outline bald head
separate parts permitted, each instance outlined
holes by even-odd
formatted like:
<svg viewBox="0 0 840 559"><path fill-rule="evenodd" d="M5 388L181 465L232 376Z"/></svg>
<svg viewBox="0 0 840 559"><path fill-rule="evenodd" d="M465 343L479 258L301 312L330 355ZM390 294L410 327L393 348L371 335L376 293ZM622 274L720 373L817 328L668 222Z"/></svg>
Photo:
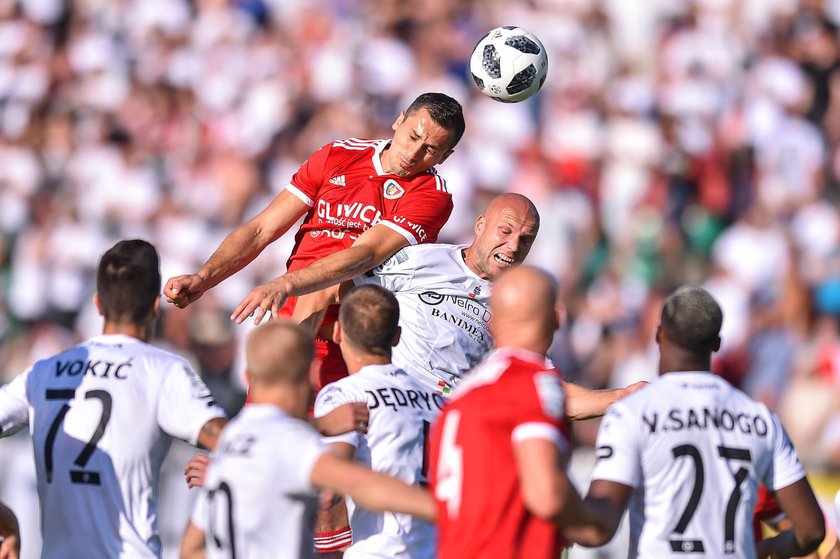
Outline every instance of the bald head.
<svg viewBox="0 0 840 559"><path fill-rule="evenodd" d="M493 199L483 213L485 217L508 214L512 215L525 219L529 218L533 221L533 225L537 230L539 227L539 214L536 207L531 200L522 194L514 193L505 193L497 196Z"/></svg>
<svg viewBox="0 0 840 559"><path fill-rule="evenodd" d="M297 384L308 380L309 369L314 357L314 347L312 337L298 325L288 320L274 320L256 328L249 336L246 345L246 357L249 380L252 385Z"/></svg>
<svg viewBox="0 0 840 559"><path fill-rule="evenodd" d="M521 264L528 254L539 230L540 219L535 205L526 197L520 194L508 193L495 197L484 212L476 220L474 242L465 250L465 262L476 274L485 279L493 280L506 269Z"/></svg>
<svg viewBox="0 0 840 559"><path fill-rule="evenodd" d="M556 309L557 297L557 286L555 280L545 272L531 266L521 266L505 272L495 281L490 299L492 313L491 330L497 347L515 346L538 353L546 353L553 338L553 334L559 325L558 313Z"/></svg>

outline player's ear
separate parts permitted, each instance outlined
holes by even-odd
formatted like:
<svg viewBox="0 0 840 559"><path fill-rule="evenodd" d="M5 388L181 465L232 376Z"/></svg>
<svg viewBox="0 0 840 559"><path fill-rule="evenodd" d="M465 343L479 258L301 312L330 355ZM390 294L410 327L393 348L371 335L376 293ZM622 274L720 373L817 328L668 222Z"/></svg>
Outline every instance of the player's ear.
<svg viewBox="0 0 840 559"><path fill-rule="evenodd" d="M401 337L401 328L402 327L398 326L395 332L395 334L391 343L391 347L396 347L398 344Z"/></svg>
<svg viewBox="0 0 840 559"><path fill-rule="evenodd" d="M93 302L96 308L98 313L100 316L104 316L104 312L102 306L98 293L94 293L93 296Z"/></svg>
<svg viewBox="0 0 840 559"><path fill-rule="evenodd" d="M392 131L396 131L400 125L404 122L405 118L405 112L401 111L399 116L397 117L392 126Z"/></svg>
<svg viewBox="0 0 840 559"><path fill-rule="evenodd" d="M475 235L478 236L482 233L485 227L486 223L486 219L483 214L478 216L475 223L474 228Z"/></svg>
<svg viewBox="0 0 840 559"><path fill-rule="evenodd" d="M152 309L152 317L156 319L159 315L160 309L160 303L161 299L159 294L155 299Z"/></svg>
<svg viewBox="0 0 840 559"><path fill-rule="evenodd" d="M339 321L336 321L333 326L333 340L335 344L340 344L342 340L342 330Z"/></svg>
<svg viewBox="0 0 840 559"><path fill-rule="evenodd" d="M720 348L721 342L721 338L718 336L715 341L712 348L712 352L717 352Z"/></svg>
<svg viewBox="0 0 840 559"><path fill-rule="evenodd" d="M657 329L655 335L655 340L657 344L657 345L661 345L662 328L660 323L657 327Z"/></svg>

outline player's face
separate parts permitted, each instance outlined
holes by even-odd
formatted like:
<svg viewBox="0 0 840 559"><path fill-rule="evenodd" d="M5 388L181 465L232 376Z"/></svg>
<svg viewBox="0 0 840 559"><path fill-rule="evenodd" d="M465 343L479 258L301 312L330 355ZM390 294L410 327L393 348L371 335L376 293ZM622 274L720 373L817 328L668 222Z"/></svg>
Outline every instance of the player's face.
<svg viewBox="0 0 840 559"><path fill-rule="evenodd" d="M539 226L538 218L529 210L523 210L504 205L500 211L490 212L478 218L475 228L476 236L474 244L474 259L472 263L478 270L481 277L491 280L498 276L504 269L521 264L527 256L536 237Z"/></svg>
<svg viewBox="0 0 840 559"><path fill-rule="evenodd" d="M401 177L411 177L423 172L444 161L452 152L452 133L434 122L426 109L422 108L407 116L402 113L393 124L394 136L389 147L384 150L381 155L382 166L384 171Z"/></svg>

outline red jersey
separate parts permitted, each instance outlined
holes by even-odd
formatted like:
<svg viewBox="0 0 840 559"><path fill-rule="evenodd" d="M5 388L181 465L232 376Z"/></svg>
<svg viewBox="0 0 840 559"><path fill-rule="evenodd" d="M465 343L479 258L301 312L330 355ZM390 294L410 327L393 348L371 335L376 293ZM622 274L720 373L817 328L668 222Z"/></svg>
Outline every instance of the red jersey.
<svg viewBox="0 0 840 559"><path fill-rule="evenodd" d="M349 247L361 233L378 223L382 223L405 237L409 244L434 242L453 209L453 202L442 178L432 169L410 178L404 178L383 172L379 155L388 144L389 140L370 140L348 139L327 144L311 156L293 176L287 189L311 207L296 236L294 248L288 262L289 272L304 267L320 258Z"/></svg>
<svg viewBox="0 0 840 559"><path fill-rule="evenodd" d="M523 350L505 348L494 351L458 385L433 428L431 443L431 487L438 505L439 521L438 559L472 558L476 559L557 558L563 546L560 531L550 522L536 517L526 509L521 492L514 455L514 444L526 439L543 438L556 443L562 454L568 453L568 442L562 433L565 420L564 391L561 375L545 358Z"/></svg>
<svg viewBox="0 0 840 559"><path fill-rule="evenodd" d="M380 159L381 152L389 144L389 140L365 140L352 138L325 145L309 157L294 175L286 189L311 207L295 237L295 245L287 264L288 271L300 269L325 256L350 247L358 236L377 223L381 223L404 236L410 245L436 241L439 232L451 214L453 203L444 181L433 168L408 179L384 172ZM346 367L337 345L318 338L316 351L321 364L320 385L325 385L347 375ZM297 299L290 296L281 313L290 317ZM337 305L327 311L324 324L337 321Z"/></svg>

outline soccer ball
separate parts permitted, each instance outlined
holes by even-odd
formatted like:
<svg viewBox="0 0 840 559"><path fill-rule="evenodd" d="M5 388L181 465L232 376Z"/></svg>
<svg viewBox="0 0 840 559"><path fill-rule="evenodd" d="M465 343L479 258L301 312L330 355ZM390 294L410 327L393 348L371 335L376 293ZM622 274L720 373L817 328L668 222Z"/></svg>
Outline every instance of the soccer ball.
<svg viewBox="0 0 840 559"><path fill-rule="evenodd" d="M472 53L470 60L470 68L472 76L477 86L482 93L499 102L513 103L527 99L540 89L546 78L548 61L544 46L534 34L524 29L514 26L504 26L493 29L478 42Z"/></svg>

